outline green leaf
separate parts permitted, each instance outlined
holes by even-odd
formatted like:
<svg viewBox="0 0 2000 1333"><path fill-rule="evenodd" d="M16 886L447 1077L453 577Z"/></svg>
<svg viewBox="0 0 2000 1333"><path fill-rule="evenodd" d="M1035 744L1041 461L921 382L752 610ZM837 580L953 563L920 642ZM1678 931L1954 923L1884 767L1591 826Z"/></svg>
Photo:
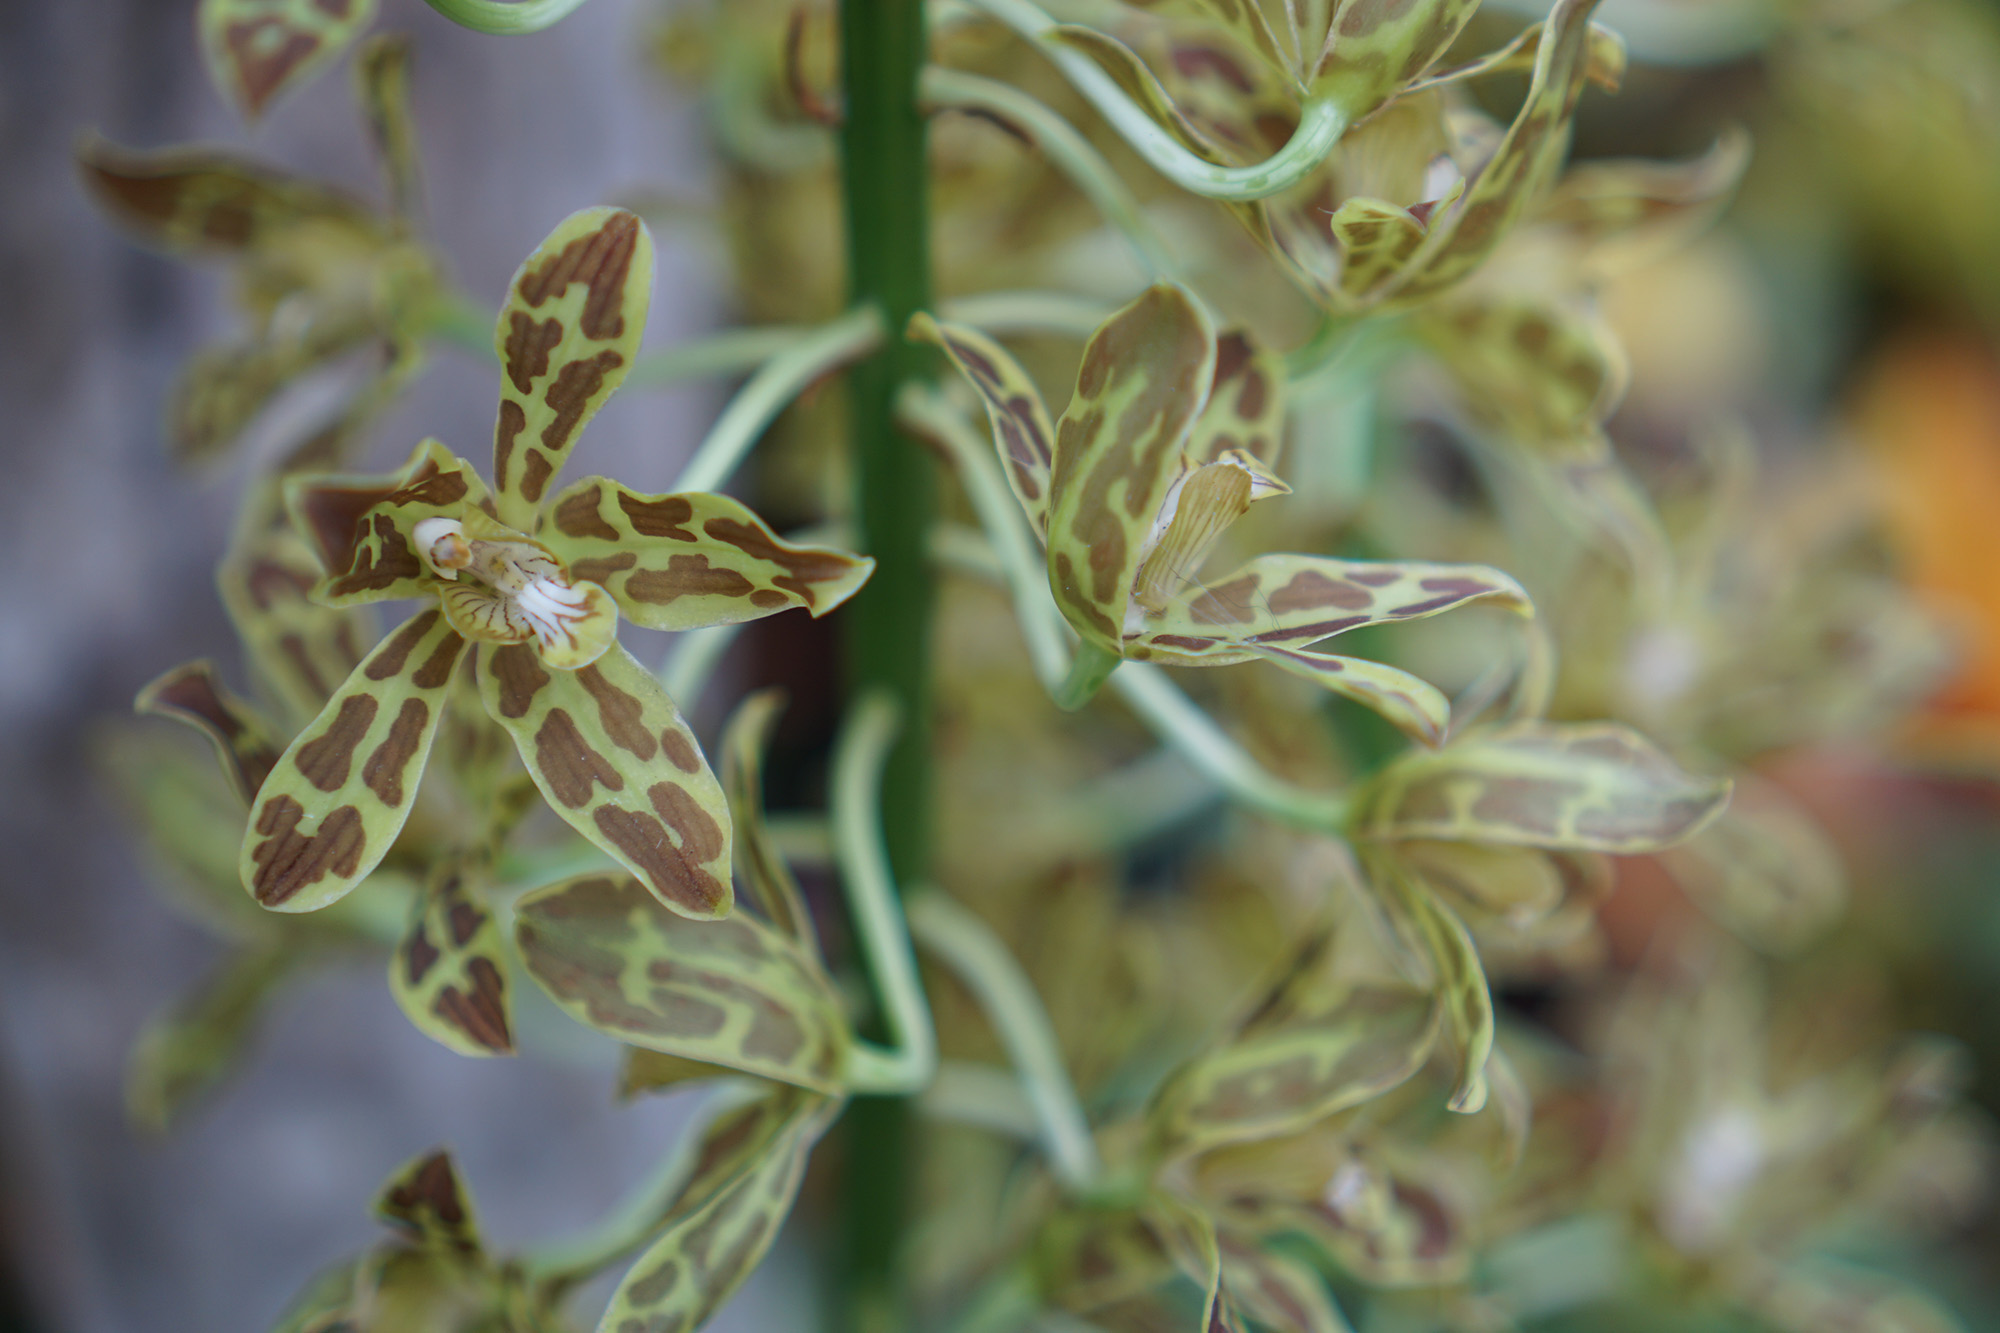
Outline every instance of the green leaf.
<svg viewBox="0 0 2000 1333"><path fill-rule="evenodd" d="M1694 777L1631 729L1613 723L1563 724L1533 722L1474 732L1435 752L1412 751L1379 773L1356 798L1356 833L1369 839L1416 838L1597 851L1627 854L1659 850L1694 834L1722 811L1732 790L1728 779Z"/></svg>
<svg viewBox="0 0 2000 1333"><path fill-rule="evenodd" d="M1127 608L1154 523L1182 469L1184 447L1214 376L1216 339L1207 317L1192 297L1178 287L1162 284L1150 288L1100 326L1086 345L1073 399L1057 426L1047 535L1051 589L1066 618L1086 641L1120 654Z"/></svg>
<svg viewBox="0 0 2000 1333"><path fill-rule="evenodd" d="M874 568L874 560L827 547L797 545L778 538L752 510L725 496L701 492L661 495L640 494L601 477L588 477L569 487L549 505L537 535L568 566L572 577L604 586L628 620L650 629L683 630L748 621L793 608L804 608L817 619L842 604L860 588Z"/></svg>
<svg viewBox="0 0 2000 1333"><path fill-rule="evenodd" d="M361 661L364 646L376 638L370 614L358 608L330 608L313 601L310 595L322 576L322 567L310 547L286 519L281 507L260 497L247 504L245 522L216 574L220 594L259 685L281 706L288 731L316 716L333 692Z"/></svg>
<svg viewBox="0 0 2000 1333"><path fill-rule="evenodd" d="M365 30L375 16L376 0L201 0L197 15L198 29L212 80L248 120L256 121L275 98L310 79Z"/></svg>
<svg viewBox="0 0 2000 1333"><path fill-rule="evenodd" d="M268 997L302 957L296 948L267 943L235 950L195 992L148 1021L131 1050L126 1073L126 1106L133 1120L151 1130L166 1131L195 1102L214 1088L236 1066L263 1013Z"/></svg>
<svg viewBox="0 0 2000 1333"><path fill-rule="evenodd" d="M280 756L269 727L257 712L222 686L209 662L200 659L168 671L144 687L135 700L135 712L172 718L194 727L212 742L224 771L246 802L261 786Z"/></svg>
<svg viewBox="0 0 2000 1333"><path fill-rule="evenodd" d="M762 793L762 761L783 702L781 690L767 689L745 697L725 728L722 744L722 777L735 831L737 856L744 873L743 881L757 910L777 929L817 959L819 952L812 921L794 877L765 820Z"/></svg>
<svg viewBox="0 0 2000 1333"><path fill-rule="evenodd" d="M1448 1102L1451 1111L1474 1114L1485 1106L1489 1092L1484 1070L1494 1047L1495 1024L1492 999L1478 952L1462 921L1394 855L1371 857L1371 878L1382 887L1401 932L1424 960L1446 1019L1445 1031L1457 1053L1457 1078Z"/></svg>
<svg viewBox="0 0 2000 1333"><path fill-rule="evenodd" d="M278 911L314 911L349 893L383 859L407 820L443 708L446 690L465 644L437 609L414 615L370 654L287 749L257 794L239 865L242 882L260 904Z"/></svg>
<svg viewBox="0 0 2000 1333"><path fill-rule="evenodd" d="M477 902L462 867L449 863L436 870L415 903L410 927L390 957L388 972L390 991L415 1027L448 1048L469 1057L514 1054L502 929L491 911Z"/></svg>
<svg viewBox="0 0 2000 1333"><path fill-rule="evenodd" d="M1424 1066L1437 1036L1441 1011L1423 993L1404 988L1357 984L1337 965L1334 930L1321 926L1292 953L1246 1017L1222 1038L1168 1076L1146 1112L1154 1142L1161 1152L1181 1157L1229 1142L1275 1137L1298 1130L1396 1088Z"/></svg>
<svg viewBox="0 0 2000 1333"><path fill-rule="evenodd" d="M475 1256L482 1250L480 1235L470 1197L460 1182L448 1151L436 1150L412 1159L390 1177L374 1202L373 1212L415 1247Z"/></svg>
<svg viewBox="0 0 2000 1333"><path fill-rule="evenodd" d="M971 327L940 322L921 312L910 320L908 336L940 347L968 383L978 392L993 428L994 441L1011 488L1036 531L1047 536L1049 493L1055 434L1048 411L1032 379L1001 345Z"/></svg>
<svg viewBox="0 0 2000 1333"><path fill-rule="evenodd" d="M667 909L636 880L599 875L582 877L535 891L516 906L516 938L522 960L536 981L572 1018L633 1045L724 1066L829 1094L840 1092L850 1037L838 998L816 961L799 945L744 913L719 922L697 923Z"/></svg>
<svg viewBox="0 0 2000 1333"><path fill-rule="evenodd" d="M595 663L573 671L547 669L532 645L483 645L476 664L482 700L489 715L511 735L529 772L555 812L631 872L664 904L682 915L704 919L728 916L732 905L731 828L726 800L693 734L656 679L616 642Z"/></svg>
<svg viewBox="0 0 2000 1333"><path fill-rule="evenodd" d="M495 444L494 479L500 521L522 531L531 531L539 505L579 433L623 380L635 358L647 318L653 279L653 243L643 223L629 211L601 207L575 212L557 226L513 276L495 331L495 349L503 371Z"/></svg>
<svg viewBox="0 0 2000 1333"><path fill-rule="evenodd" d="M769 1249L795 1200L812 1147L838 1114L843 1101L782 1086L740 1109L723 1115L705 1131L689 1181L666 1219L663 1232L624 1276L599 1324L599 1333L621 1333L630 1329L697 1330L732 1296Z"/></svg>

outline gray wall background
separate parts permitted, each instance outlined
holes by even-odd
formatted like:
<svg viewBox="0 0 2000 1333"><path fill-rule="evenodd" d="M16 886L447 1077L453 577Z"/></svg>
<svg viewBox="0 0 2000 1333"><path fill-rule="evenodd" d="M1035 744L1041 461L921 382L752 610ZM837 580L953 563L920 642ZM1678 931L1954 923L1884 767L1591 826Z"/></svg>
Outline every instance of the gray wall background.
<svg viewBox="0 0 2000 1333"><path fill-rule="evenodd" d="M491 1235L505 1246L584 1226L671 1140L687 1109L673 1102L612 1107L608 1048L564 1062L463 1060L421 1038L398 1014L375 967L325 977L282 1001L247 1074L164 1142L134 1134L122 1116L120 1079L127 1048L145 1016L200 976L218 945L154 898L127 830L90 770L86 736L158 671L198 654L233 663L231 638L211 584L243 473L190 477L166 461L158 421L172 373L190 349L234 324L225 278L137 251L94 214L76 187L69 147L86 127L137 147L201 140L237 146L298 171L376 190L344 63L247 131L207 84L195 48L192 0L0 0L0 662L0 1258L26 1293L28 1328L96 1333L246 1333L266 1327L311 1273L376 1238L365 1207L385 1173L414 1153L449 1142L468 1176ZM662 186L699 196L708 179L697 108L645 69L639 36L655 12L637 0L597 0L547 34L502 40L457 29L414 0L385 0L380 23L417 36L416 96L433 228L466 290L495 302L514 266L567 211ZM592 426L578 466L663 489L718 401L711 389L622 394ZM447 349L376 437L374 462L397 462L426 433L480 459L491 427L497 373ZM702 255L664 235L648 343L656 347L719 319L722 279ZM795 1258L768 1267L726 1318L739 1327L797 1327L784 1270Z"/></svg>

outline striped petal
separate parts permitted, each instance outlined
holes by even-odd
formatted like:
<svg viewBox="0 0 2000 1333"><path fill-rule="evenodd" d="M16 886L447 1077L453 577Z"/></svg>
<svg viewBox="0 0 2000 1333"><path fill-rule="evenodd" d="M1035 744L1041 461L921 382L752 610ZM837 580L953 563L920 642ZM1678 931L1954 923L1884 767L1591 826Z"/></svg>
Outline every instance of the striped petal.
<svg viewBox="0 0 2000 1333"><path fill-rule="evenodd" d="M434 607L411 618L371 653L285 751L257 794L238 866L243 883L259 904L278 911L301 912L322 908L347 894L380 863L406 822L442 714L446 690L465 643Z"/></svg>
<svg viewBox="0 0 2000 1333"><path fill-rule="evenodd" d="M276 98L308 80L352 43L375 18L376 0L201 0L196 19L211 78L247 119L255 122Z"/></svg>
<svg viewBox="0 0 2000 1333"><path fill-rule="evenodd" d="M728 916L732 904L730 823L726 800L694 736L659 682L615 642L595 663L573 671L548 669L536 648L526 645L484 646L477 660L481 697L489 715L511 735L535 783L558 815L634 874L667 906L686 916L706 919Z"/></svg>
<svg viewBox="0 0 2000 1333"><path fill-rule="evenodd" d="M502 931L493 914L478 903L461 867L448 864L439 868L419 896L408 930L392 954L389 965L389 989L401 1008L419 1030L453 1051L472 1057L514 1054Z"/></svg>

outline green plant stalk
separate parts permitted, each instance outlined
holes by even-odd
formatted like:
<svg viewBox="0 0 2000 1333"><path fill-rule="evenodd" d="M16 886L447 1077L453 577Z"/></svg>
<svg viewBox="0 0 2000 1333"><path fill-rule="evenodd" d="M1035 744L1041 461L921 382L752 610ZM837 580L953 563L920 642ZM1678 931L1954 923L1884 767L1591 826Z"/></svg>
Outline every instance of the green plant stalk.
<svg viewBox="0 0 2000 1333"><path fill-rule="evenodd" d="M1017 961L983 921L942 894L931 893L911 904L909 928L926 947L945 961L975 997L1006 1050L1037 1116L1043 1147L1056 1178L1073 1190L1088 1189L1102 1169L1091 1131L1065 1067L1060 1047L1037 990Z"/></svg>
<svg viewBox="0 0 2000 1333"><path fill-rule="evenodd" d="M924 449L898 431L894 406L900 386L927 373L931 357L900 337L911 316L930 304L929 176L919 82L926 55L924 0L840 0L840 42L845 118L839 139L851 304L877 310L890 334L887 345L854 367L848 378L856 524L861 548L878 562L868 586L842 611L850 698L883 689L897 704L903 727L883 775L883 841L890 872L898 884L924 880L930 840L930 674L934 587L927 546L935 509L935 465ZM904 1098L858 1097L847 1111L842 1252L835 1258L845 1295L841 1310L850 1328L876 1330L901 1324L896 1266L908 1210L912 1118Z"/></svg>

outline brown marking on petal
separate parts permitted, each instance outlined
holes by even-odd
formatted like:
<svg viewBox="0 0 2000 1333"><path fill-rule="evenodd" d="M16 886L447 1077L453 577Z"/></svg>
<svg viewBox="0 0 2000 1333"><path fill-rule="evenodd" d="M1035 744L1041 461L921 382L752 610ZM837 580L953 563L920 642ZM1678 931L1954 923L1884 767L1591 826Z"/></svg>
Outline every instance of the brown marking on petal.
<svg viewBox="0 0 2000 1333"><path fill-rule="evenodd" d="M1282 642L1323 638L1370 622L1375 618L1368 615L1357 615L1348 617L1306 625L1267 631L1250 637L1248 641L1253 643Z"/></svg>
<svg viewBox="0 0 2000 1333"><path fill-rule="evenodd" d="M357 543L353 550L353 562L344 575L333 582L330 590L336 595L343 596L362 591L380 591L402 580L420 577L425 573L425 568L391 518L378 514L371 522L378 545L377 551L371 551Z"/></svg>
<svg viewBox="0 0 2000 1333"><path fill-rule="evenodd" d="M742 1040L741 1049L744 1055L783 1064L791 1062L806 1044L806 1034L802 1026L793 1015L762 996L753 1005L753 1024Z"/></svg>
<svg viewBox="0 0 2000 1333"><path fill-rule="evenodd" d="M419 689L430 690L441 688L447 683L466 641L455 632L445 636L411 676L411 683Z"/></svg>
<svg viewBox="0 0 2000 1333"><path fill-rule="evenodd" d="M1230 85L1237 92L1246 96L1256 92L1256 84L1248 72L1226 54L1213 47L1194 45L1174 46L1170 57L1177 73L1188 80L1197 80L1205 76L1217 78Z"/></svg>
<svg viewBox="0 0 2000 1333"><path fill-rule="evenodd" d="M246 106L253 113L261 111L295 69L311 57L322 44L320 37L293 26L288 20L273 15L226 25L222 41L230 56ZM273 46L266 33L286 34Z"/></svg>
<svg viewBox="0 0 2000 1333"><path fill-rule="evenodd" d="M1400 580L1403 576L1401 570L1389 569L1378 569L1374 570L1354 570L1345 575L1347 581L1367 587L1385 587Z"/></svg>
<svg viewBox="0 0 2000 1333"><path fill-rule="evenodd" d="M1425 590L1442 594L1431 599L1395 608L1388 613L1399 618L1432 612L1477 595L1497 591L1494 585L1481 580L1465 577L1436 577L1423 580L1420 586Z"/></svg>
<svg viewBox="0 0 2000 1333"><path fill-rule="evenodd" d="M431 969L442 956L442 952L430 942L424 924L420 921L414 926L405 946L404 955L406 984L412 988L419 986Z"/></svg>
<svg viewBox="0 0 2000 1333"><path fill-rule="evenodd" d="M1262 582L1258 575L1250 574L1227 582L1210 586L1188 604L1192 619L1204 624L1237 624L1251 622L1258 615L1257 594Z"/></svg>
<svg viewBox="0 0 2000 1333"><path fill-rule="evenodd" d="M570 571L574 581L595 583L601 586L607 586L611 575L633 568L639 562L636 553L625 551L612 556L587 558L571 562Z"/></svg>
<svg viewBox="0 0 2000 1333"><path fill-rule="evenodd" d="M514 311L509 314L510 331L503 347L504 369L514 388L523 395L529 393L536 379L547 373L550 353L560 344L564 330L560 320L537 321L522 311Z"/></svg>
<svg viewBox="0 0 2000 1333"><path fill-rule="evenodd" d="M522 477L519 488L522 495L531 502L539 501L548 482L553 474L554 469L547 456L538 450L531 449L525 457Z"/></svg>
<svg viewBox="0 0 2000 1333"><path fill-rule="evenodd" d="M315 581L304 572L269 560L259 560L250 567L245 576L245 587L259 610L267 610L281 600L292 601L305 599Z"/></svg>
<svg viewBox="0 0 2000 1333"><path fill-rule="evenodd" d="M1149 637L1151 643L1192 652L1199 652L1214 648L1220 641L1215 639L1166 634L1156 634ZM1135 657L1138 650L1133 650Z"/></svg>
<svg viewBox="0 0 2000 1333"><path fill-rule="evenodd" d="M399 674L404 668L417 643L434 627L441 614L438 610L433 609L413 617L372 655L362 671L369 680L382 681Z"/></svg>
<svg viewBox="0 0 2000 1333"><path fill-rule="evenodd" d="M313 660L302 637L295 633L288 633L280 637L279 646L293 667L316 696L324 698L331 694L330 684L320 675L317 664Z"/></svg>
<svg viewBox="0 0 2000 1333"><path fill-rule="evenodd" d="M403 488L385 497L385 503L399 506L415 503L440 507L456 503L469 493L469 485L461 469L454 468L449 471L432 470Z"/></svg>
<svg viewBox="0 0 2000 1333"><path fill-rule="evenodd" d="M343 877L354 874L366 845L366 837L357 806L340 806L322 819L317 834L301 837L296 829L305 812L303 806L290 795L281 795L264 802L254 830L265 839L253 852L253 894L265 906L277 906L330 873Z"/></svg>
<svg viewBox="0 0 2000 1333"><path fill-rule="evenodd" d="M686 857L680 849L675 847L665 824L650 815L605 804L594 811L593 818L601 833L665 894L702 912L712 912L726 891L726 886Z"/></svg>
<svg viewBox="0 0 2000 1333"><path fill-rule="evenodd" d="M606 348L590 359L572 361L564 364L544 393L544 401L556 414L540 434L540 444L552 453L559 454L566 448L579 422L601 390L607 373L625 364L623 354Z"/></svg>
<svg viewBox="0 0 2000 1333"><path fill-rule="evenodd" d="M1372 606L1375 600L1373 594L1344 580L1336 580L1317 570L1305 569L1295 573L1287 583L1269 595L1268 604L1271 613L1282 615L1297 611L1331 607L1346 610L1359 610Z"/></svg>
<svg viewBox="0 0 2000 1333"><path fill-rule="evenodd" d="M660 736L661 747L667 759L683 772L693 774L702 770L703 762L699 752L690 738L677 729L670 728L663 731Z"/></svg>
<svg viewBox="0 0 2000 1333"><path fill-rule="evenodd" d="M293 762L298 771L315 787L324 792L337 791L346 783L354 753L377 714L378 702L372 695L356 694L343 699L333 721L322 735L303 745L295 752Z"/></svg>
<svg viewBox="0 0 2000 1333"><path fill-rule="evenodd" d="M452 903L447 913L448 923L454 945L461 948L468 944L487 918L486 914L468 902L461 899Z"/></svg>
<svg viewBox="0 0 2000 1333"><path fill-rule="evenodd" d="M751 580L736 570L711 566L706 554L678 554L671 557L666 570L648 569L639 570L627 577L624 594L632 600L658 605L667 605L683 596L704 596L744 597L755 587Z"/></svg>
<svg viewBox="0 0 2000 1333"><path fill-rule="evenodd" d="M648 795L655 810L668 825L681 835L683 851L697 862L711 861L723 851L725 837L723 829L691 793L677 783L656 783L648 789Z"/></svg>
<svg viewBox="0 0 2000 1333"><path fill-rule="evenodd" d="M780 565L787 573L771 581L778 587L792 592L810 608L817 604L812 584L839 580L852 569L852 560L837 552L812 549L789 549L757 525L724 518L709 519L702 527L706 535L734 546L752 557Z"/></svg>
<svg viewBox="0 0 2000 1333"><path fill-rule="evenodd" d="M486 650L487 669L499 687L497 703L502 716L512 719L522 718L530 709L534 696L552 680L543 668L535 651L524 644L512 644Z"/></svg>
<svg viewBox="0 0 2000 1333"><path fill-rule="evenodd" d="M536 734L536 760L542 775L555 798L572 809L580 808L590 801L595 783L615 792L623 789L625 784L614 766L585 739L567 710L559 707L550 710Z"/></svg>
<svg viewBox="0 0 2000 1333"><path fill-rule="evenodd" d="M385 738L364 763L362 774L363 781L376 796L393 809L404 802L403 773L417 750L430 714L428 703L418 698L406 698L403 703Z"/></svg>
<svg viewBox="0 0 2000 1333"><path fill-rule="evenodd" d="M336 574L349 570L361 541L361 519L373 506L394 492L392 487L353 487L315 486L305 489L299 496L296 508L325 570Z"/></svg>
<svg viewBox="0 0 2000 1333"><path fill-rule="evenodd" d="M785 606L790 600L785 594L772 589L757 589L750 594L749 599L753 606L763 609L773 609Z"/></svg>
<svg viewBox="0 0 2000 1333"><path fill-rule="evenodd" d="M1545 837L1555 837L1561 833L1560 813L1570 801L1585 793L1584 785L1574 781L1515 776L1486 782L1468 812L1473 819L1502 825Z"/></svg>
<svg viewBox="0 0 2000 1333"><path fill-rule="evenodd" d="M509 487L508 476L510 462L517 438L527 425L525 410L519 403L503 397L500 404L495 437L495 485L504 491Z"/></svg>
<svg viewBox="0 0 2000 1333"><path fill-rule="evenodd" d="M631 522L635 532L642 536L663 537L690 543L699 541L699 536L685 526L693 518L693 504L682 496L670 495L651 501L621 492L617 498L620 507Z"/></svg>
<svg viewBox="0 0 2000 1333"><path fill-rule="evenodd" d="M642 722L644 708L642 702L605 678L594 664L577 670L573 675L597 703L601 727L616 745L643 760L650 760L656 752L657 744Z"/></svg>
<svg viewBox="0 0 2000 1333"><path fill-rule="evenodd" d="M447 1153L439 1150L423 1160L383 1200L384 1211L396 1222L409 1226L420 1232L427 1217L433 1218L451 1228L462 1228L468 1220L463 1204L462 1195Z"/></svg>
<svg viewBox="0 0 2000 1333"><path fill-rule="evenodd" d="M625 1289L626 1298L636 1306L650 1305L664 1298L680 1281L680 1265L678 1260L670 1257ZM669 1327L676 1333L685 1323L685 1316L676 1314L672 1326L665 1326L666 1315L644 1321L629 1319L622 1322L616 1333L669 1333ZM699 1175L691 1172L689 1179L700 1179Z"/></svg>
<svg viewBox="0 0 2000 1333"><path fill-rule="evenodd" d="M583 335L594 340L616 339L624 332L623 304L629 271L639 238L639 220L627 211L613 214L598 231L570 242L560 253L545 261L537 271L523 273L515 290L529 308L538 307L552 297L560 297L572 283L583 282L589 287L579 324Z"/></svg>
<svg viewBox="0 0 2000 1333"><path fill-rule="evenodd" d="M618 530L605 520L599 511L603 487L593 484L589 489L571 493L560 502L553 512L553 522L558 531L574 538L597 538L615 542L620 536Z"/></svg>
<svg viewBox="0 0 2000 1333"><path fill-rule="evenodd" d="M1114 639L1119 638L1120 628L1097 604L1076 597L1077 577L1073 562L1067 552L1057 552L1055 561L1057 584L1072 594L1066 609L1081 615L1104 636ZM1122 536L1118 543L1122 547Z"/></svg>
<svg viewBox="0 0 2000 1333"><path fill-rule="evenodd" d="M465 973L471 987L470 991L446 986L433 1001L432 1011L482 1047L500 1053L512 1053L513 1047L503 1001L504 981L494 962L484 956L475 956L466 963Z"/></svg>

